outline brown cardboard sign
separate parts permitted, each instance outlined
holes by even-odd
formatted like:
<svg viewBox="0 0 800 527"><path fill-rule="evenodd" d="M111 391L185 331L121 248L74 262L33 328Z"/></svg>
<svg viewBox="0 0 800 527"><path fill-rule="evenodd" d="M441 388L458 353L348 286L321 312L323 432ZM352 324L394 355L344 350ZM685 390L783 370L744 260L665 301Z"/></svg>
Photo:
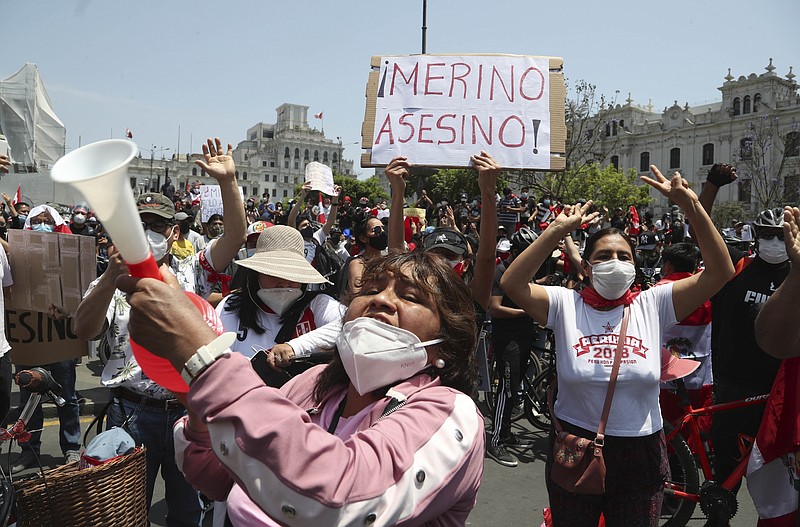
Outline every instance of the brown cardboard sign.
<svg viewBox="0 0 800 527"><path fill-rule="evenodd" d="M563 72L563 59L556 57L498 54L426 54L416 55L373 56L366 91L367 101L362 129L362 168L387 166L394 157L405 156L413 165L424 166L470 168L470 156L486 150L502 168L550 171L564 171L566 164L565 154L566 138L565 108L566 90Z"/></svg>
<svg viewBox="0 0 800 527"><path fill-rule="evenodd" d="M87 288L96 275L96 258L95 241L93 237L66 234L39 232L28 230L10 230L8 234L10 250L9 259L14 281L9 298L6 299L6 306L11 309L46 312L51 303L62 308L67 314L74 314Z"/></svg>
<svg viewBox="0 0 800 527"><path fill-rule="evenodd" d="M11 346L11 360L13 364L29 366L38 366L48 364L86 355L88 351L88 343L77 338L72 325L72 318L61 320L54 320L48 317L46 313L25 310L5 309L5 324L6 336Z"/></svg>

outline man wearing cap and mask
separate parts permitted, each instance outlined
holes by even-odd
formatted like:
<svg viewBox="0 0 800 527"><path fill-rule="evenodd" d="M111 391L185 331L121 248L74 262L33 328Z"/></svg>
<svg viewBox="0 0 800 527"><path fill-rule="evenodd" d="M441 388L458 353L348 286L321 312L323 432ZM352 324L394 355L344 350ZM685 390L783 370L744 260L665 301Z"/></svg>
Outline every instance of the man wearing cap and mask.
<svg viewBox="0 0 800 527"><path fill-rule="evenodd" d="M111 388L112 400L107 413L109 426L123 426L138 443L147 447L147 502L150 507L156 477L160 472L166 484L167 515L166 526L201 526L203 522L203 507L198 494L186 481L176 466L172 434L172 424L185 414L185 409L173 395L144 375L132 352L128 335L130 308L124 293L116 289L116 278L128 272L118 253L111 252L107 271L91 284L74 317L74 327L78 338L88 340L103 338L110 345L110 357L101 377L102 385ZM225 233L210 242L203 251L183 260L172 257L169 252L179 233L174 205L166 196L158 193L141 194L137 201L137 207L152 254L159 265L168 265L184 290L209 298L215 281L234 257L245 240L246 227L243 204L236 183L231 144L224 152L220 140L209 140L203 146L204 158L195 162L208 174L215 178L220 186L225 216ZM178 328L188 332L194 328Z"/></svg>
<svg viewBox="0 0 800 527"><path fill-rule="evenodd" d="M712 299L712 364L715 387L715 403L723 403L770 392L781 361L770 356L759 347L755 333L755 320L761 307L778 288L790 273L791 267L784 239L784 210L777 208L761 211L753 223L757 242L755 258L749 258L740 251L728 246L737 273ZM719 481L723 481L738 463L740 433L754 438L758 431L765 407L757 406L717 413L712 417L711 438L715 448L715 473ZM737 177L735 168L730 165L714 164L699 197L700 202L709 214L720 187L733 182Z"/></svg>

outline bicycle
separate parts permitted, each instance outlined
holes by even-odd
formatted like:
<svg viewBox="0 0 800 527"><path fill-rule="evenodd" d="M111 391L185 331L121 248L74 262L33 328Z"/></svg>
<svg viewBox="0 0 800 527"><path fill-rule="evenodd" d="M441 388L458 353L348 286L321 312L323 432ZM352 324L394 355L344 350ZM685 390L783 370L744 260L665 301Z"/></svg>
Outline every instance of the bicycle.
<svg viewBox="0 0 800 527"><path fill-rule="evenodd" d="M31 392L31 396L20 411L20 415L14 424L7 428L0 428L0 442L15 441L23 444L31 439L31 432L26 429L26 425L44 396L60 407L66 403L61 396L62 387L54 380L49 372L41 367L18 371L14 378L17 385L22 389ZM9 466L8 473L0 466L0 526L5 527L13 518L15 506L15 492ZM9 455L11 450L9 445Z"/></svg>
<svg viewBox="0 0 800 527"><path fill-rule="evenodd" d="M698 408L692 408L683 380L675 381L684 415L671 424L665 422L665 432L672 474L671 480L665 482L665 495L661 513L661 527L684 527L690 519L698 503L706 517L714 523L724 524L736 514L738 507L736 495L732 491L741 481L745 473L755 437L742 436L740 444L742 459L729 476L722 483L716 482L711 460L713 454L706 435L701 432L697 418L726 411L764 404L769 397L767 393L735 401ZM694 445L701 445L693 455L687 440ZM702 472L703 484L699 483Z"/></svg>

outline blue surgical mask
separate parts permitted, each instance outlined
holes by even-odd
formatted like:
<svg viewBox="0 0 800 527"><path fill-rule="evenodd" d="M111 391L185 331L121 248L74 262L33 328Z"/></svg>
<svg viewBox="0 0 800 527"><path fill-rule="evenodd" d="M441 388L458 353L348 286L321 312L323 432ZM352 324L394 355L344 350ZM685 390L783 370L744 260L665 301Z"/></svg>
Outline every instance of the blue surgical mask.
<svg viewBox="0 0 800 527"><path fill-rule="evenodd" d="M33 231L44 232L54 232L54 227L55 226L44 223L39 223L41 224L32 225L32 229Z"/></svg>

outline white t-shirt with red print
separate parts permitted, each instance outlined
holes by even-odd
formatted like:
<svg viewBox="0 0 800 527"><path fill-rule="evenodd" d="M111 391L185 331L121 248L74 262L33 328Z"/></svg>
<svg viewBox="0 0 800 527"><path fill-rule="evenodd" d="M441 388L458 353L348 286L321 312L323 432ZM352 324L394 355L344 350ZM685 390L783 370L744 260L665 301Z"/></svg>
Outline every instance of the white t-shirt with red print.
<svg viewBox="0 0 800 527"><path fill-rule="evenodd" d="M549 309L547 327L554 330L557 354L558 390L555 412L559 419L592 431L597 430L605 399L622 321L623 307L619 306L607 311L598 310L586 305L578 292L560 287L545 287L549 298ZM606 427L606 436L641 437L657 432L663 427L659 404L661 332L664 327L676 323L672 294L672 283L640 293L632 303L628 329L622 353L621 365L615 392Z"/></svg>

